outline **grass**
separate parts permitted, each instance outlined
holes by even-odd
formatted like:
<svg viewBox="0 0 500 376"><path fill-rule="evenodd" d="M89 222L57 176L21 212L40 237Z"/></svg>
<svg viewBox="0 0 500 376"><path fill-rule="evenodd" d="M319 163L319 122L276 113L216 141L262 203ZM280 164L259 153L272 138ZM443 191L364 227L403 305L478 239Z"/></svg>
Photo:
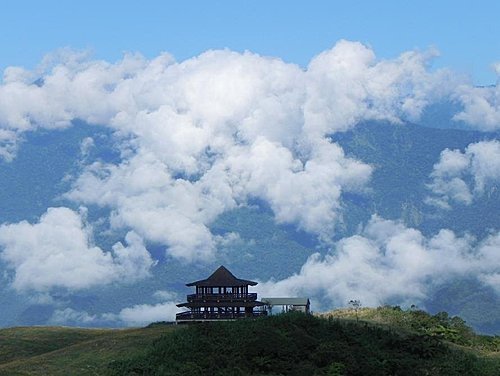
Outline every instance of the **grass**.
<svg viewBox="0 0 500 376"><path fill-rule="evenodd" d="M93 329L50 327L33 327L13 328L0 330L0 375L100 375L110 363L127 359L140 353L162 335L170 331L174 330L175 326L155 326L147 328L131 329Z"/></svg>
<svg viewBox="0 0 500 376"><path fill-rule="evenodd" d="M424 311L416 309L403 310L398 306L384 306L375 308L346 309L339 309L329 312L318 314L319 317L363 322L384 327L391 330L396 330L402 332L414 332L435 337L473 351L480 355L484 355L489 357L500 358L500 336L489 336L476 334L460 317L454 316L450 316L445 312L440 312L435 315L431 315Z"/></svg>
<svg viewBox="0 0 500 376"><path fill-rule="evenodd" d="M449 342L441 336L400 327L349 318L323 318L297 313L290 313L249 321L208 323L189 326L183 331L175 331L162 337L143 353L129 359L110 364L109 371L110 375L212 375L216 376L239 375L319 375L428 375L459 376L468 375L497 376L500 365L498 359L488 358ZM425 313L415 315L415 321L425 326L427 322L439 319Z"/></svg>
<svg viewBox="0 0 500 376"><path fill-rule="evenodd" d="M408 310L388 307L337 310L313 317L300 314L279 315L258 320L183 326L176 326L160 323L143 328L123 329L92 329L57 327L21 327L0 330L0 375L177 375L181 374L200 375L259 375L366 375L412 374L455 375L497 375L500 367L500 337L476 335L459 317L450 317L444 312L434 315L416 309Z"/></svg>

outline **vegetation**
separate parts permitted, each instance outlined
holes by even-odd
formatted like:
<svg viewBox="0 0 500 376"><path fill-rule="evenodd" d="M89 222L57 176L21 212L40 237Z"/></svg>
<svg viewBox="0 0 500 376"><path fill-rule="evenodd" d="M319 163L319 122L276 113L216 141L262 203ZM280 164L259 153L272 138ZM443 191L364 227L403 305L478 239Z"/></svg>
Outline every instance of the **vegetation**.
<svg viewBox="0 0 500 376"><path fill-rule="evenodd" d="M375 323L336 318L332 315L324 318L295 313L291 313L249 321L210 323L189 326L184 330L173 331L157 340L143 353L131 359L114 362L109 366L109 374L114 375L281 375L497 375L500 359L447 344L441 332L427 333L423 330L404 330L401 326L385 327ZM434 317L423 313L417 313L413 323L421 322L423 326ZM457 339L463 334L457 329ZM366 310L359 310L361 318Z"/></svg>
<svg viewBox="0 0 500 376"><path fill-rule="evenodd" d="M106 366L113 361L136 356L162 335L173 329L175 327L163 325L140 329L124 329L120 330L53 327L32 327L4 329L0 330L0 375L101 375L105 373Z"/></svg>
<svg viewBox="0 0 500 376"><path fill-rule="evenodd" d="M146 328L117 330L52 327L35 327L0 329L0 375L256 375L487 375L497 375L500 368L500 338L476 335L458 318L442 313L431 315L417 309L403 310L398 307L381 307L376 309L360 308L356 311L352 309L336 310L318 317L295 313L286 314L248 321L224 322L180 326L157 323Z"/></svg>
<svg viewBox="0 0 500 376"><path fill-rule="evenodd" d="M384 306L375 308L341 309L319 315L324 318L345 319L349 320L359 319L365 322L381 325L391 330L397 330L416 333L436 338L480 352L487 353L500 353L500 336L494 336L478 335L468 326L464 320L457 316L451 316L446 312L442 312L432 315L413 306L413 307L407 310L403 310L398 306Z"/></svg>

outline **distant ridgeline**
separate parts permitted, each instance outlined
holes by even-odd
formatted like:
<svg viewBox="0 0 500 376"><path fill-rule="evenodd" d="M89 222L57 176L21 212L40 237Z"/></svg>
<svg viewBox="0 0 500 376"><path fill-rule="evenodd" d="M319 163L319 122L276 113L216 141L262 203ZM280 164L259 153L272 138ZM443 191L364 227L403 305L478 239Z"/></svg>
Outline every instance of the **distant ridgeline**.
<svg viewBox="0 0 500 376"><path fill-rule="evenodd" d="M224 263L237 275L244 275L264 281L271 279L280 280L296 273L313 252L327 253L328 249L319 247L315 237L290 225L277 224L270 208L260 201L247 206L224 213L209 226L213 234L237 233L240 240L217 254L213 262L202 265L189 265L165 256L165 247L158 244L147 244L147 248L159 263L153 268L151 277L131 284L116 283L72 292L61 289L51 292L51 300L12 290L5 265L0 260L0 326L41 325L53 322L55 311L68 308L81 315L68 315L65 325L120 326L124 323L107 320L103 314L117 313L126 308L141 304L158 305L158 299L152 294L163 289L182 297L189 293L183 282L193 280ZM427 185L434 165L445 148L464 150L470 143L500 137L494 134L462 130L427 128L411 124L396 125L383 123L364 123L350 131L334 134L331 138L342 146L347 154L375 167L367 194L345 194L343 202L343 219L336 232L336 239L352 235L375 213L386 219L403 219L406 225L419 229L425 235L434 234L442 228L450 229L461 235L468 233L480 240L493 229L497 230L500 222L500 188L477 199L472 206L459 205L443 212L423 202L429 193ZM77 122L73 127L64 130L38 132L26 135L13 162L0 162L0 223L12 223L27 220L34 223L49 207L63 205L77 209L76 204L64 199L62 195L69 189L70 181L65 179L82 171L80 142L91 135L96 144L86 157L89 163L96 161L118 161L121 153L115 148L112 132ZM448 282L431 291L428 300L418 303L433 312L448 311L453 315L459 315L477 330L486 333L500 333L500 298L494 290L484 285L472 276ZM125 230L109 231L109 221L101 219L109 216L109 209L89 206L87 220L94 230L96 245L107 251L118 241L123 241ZM80 321L78 317L94 317L93 321ZM432 112L426 120L439 119Z"/></svg>

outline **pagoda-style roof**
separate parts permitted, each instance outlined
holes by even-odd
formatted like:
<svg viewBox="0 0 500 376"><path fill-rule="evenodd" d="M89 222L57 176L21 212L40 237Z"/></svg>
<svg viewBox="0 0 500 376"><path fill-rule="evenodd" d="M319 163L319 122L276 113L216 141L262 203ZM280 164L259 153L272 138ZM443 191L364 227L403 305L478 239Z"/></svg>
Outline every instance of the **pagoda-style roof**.
<svg viewBox="0 0 500 376"><path fill-rule="evenodd" d="M257 285L257 282L236 278L228 269L221 265L215 272L206 279L193 282L186 284L186 286L193 286L216 287L229 287L246 286L250 285L253 286Z"/></svg>

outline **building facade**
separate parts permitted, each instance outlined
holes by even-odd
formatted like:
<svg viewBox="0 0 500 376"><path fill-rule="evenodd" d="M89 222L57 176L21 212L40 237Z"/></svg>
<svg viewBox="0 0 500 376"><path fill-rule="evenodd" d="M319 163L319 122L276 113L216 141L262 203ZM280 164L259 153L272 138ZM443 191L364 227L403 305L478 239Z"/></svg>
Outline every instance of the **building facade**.
<svg viewBox="0 0 500 376"><path fill-rule="evenodd" d="M310 315L310 300L305 297L286 297L284 298L261 298L263 304L265 304L265 308L269 315L284 313L293 311L294 312L302 312Z"/></svg>
<svg viewBox="0 0 500 376"><path fill-rule="evenodd" d="M181 308L186 308L189 310L176 314L176 321L178 323L198 321L233 320L244 318L253 318L268 314L263 308L265 304L257 300L257 294L249 292L249 286L256 286L257 282L237 278L227 269L221 265L213 274L206 279L192 282L185 285L189 287L195 287L195 293L187 296L187 302L176 305Z"/></svg>

